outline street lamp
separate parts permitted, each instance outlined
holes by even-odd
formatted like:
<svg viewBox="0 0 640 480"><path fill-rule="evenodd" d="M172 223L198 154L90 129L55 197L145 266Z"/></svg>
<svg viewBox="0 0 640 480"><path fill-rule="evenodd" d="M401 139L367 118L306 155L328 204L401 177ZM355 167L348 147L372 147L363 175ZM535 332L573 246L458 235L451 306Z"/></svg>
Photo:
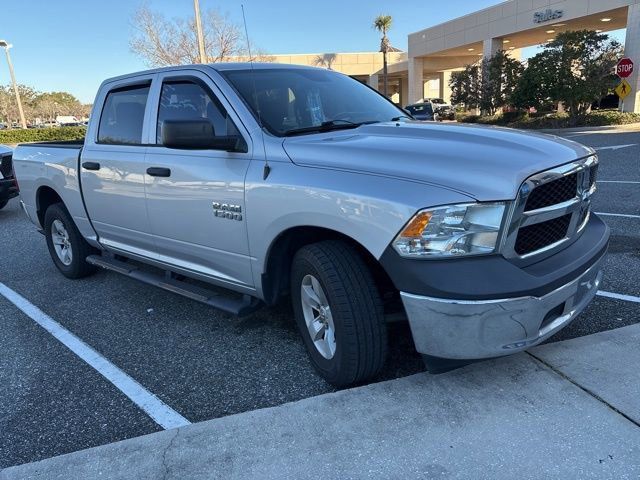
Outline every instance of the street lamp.
<svg viewBox="0 0 640 480"><path fill-rule="evenodd" d="M15 77L13 66L10 55L9 50L13 45L4 40L0 40L0 47L4 47L12 83L15 94L19 112L22 128L25 129L27 128L25 117L20 97L17 83Z"/></svg>

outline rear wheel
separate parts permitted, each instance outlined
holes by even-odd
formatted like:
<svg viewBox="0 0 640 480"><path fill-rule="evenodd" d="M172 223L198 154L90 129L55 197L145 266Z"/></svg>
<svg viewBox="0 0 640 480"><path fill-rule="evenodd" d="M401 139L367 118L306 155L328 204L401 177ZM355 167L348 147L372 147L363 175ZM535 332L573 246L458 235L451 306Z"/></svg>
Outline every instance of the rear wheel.
<svg viewBox="0 0 640 480"><path fill-rule="evenodd" d="M58 203L50 206L45 213L44 227L47 244L50 254L56 266L62 274L69 278L74 279L85 277L95 272L96 268L86 262L86 257L96 252L82 237L70 215L62 204Z"/></svg>
<svg viewBox="0 0 640 480"><path fill-rule="evenodd" d="M360 383L377 375L385 362L387 347L387 335L381 299L370 271L356 250L344 242L336 241L324 241L301 248L294 257L291 277L292 299L296 320L314 367L329 383L340 387Z"/></svg>
<svg viewBox="0 0 640 480"><path fill-rule="evenodd" d="M6 201L0 201L0 210L4 208L8 203L8 200L4 200Z"/></svg>

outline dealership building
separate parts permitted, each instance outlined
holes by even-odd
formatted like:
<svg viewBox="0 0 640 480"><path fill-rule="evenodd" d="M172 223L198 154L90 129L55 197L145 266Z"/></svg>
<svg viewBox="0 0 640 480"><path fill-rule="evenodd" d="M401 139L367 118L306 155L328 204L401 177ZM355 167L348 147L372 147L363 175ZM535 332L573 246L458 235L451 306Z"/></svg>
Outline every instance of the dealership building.
<svg viewBox="0 0 640 480"><path fill-rule="evenodd" d="M449 80L452 72L502 49L519 59L521 49L546 43L562 31L587 29L605 32L626 28L625 53L635 64L634 73L626 80L631 84L632 92L623 102L624 111L640 113L640 0L510 0L465 16L410 34L408 38L406 52L395 51L390 53L388 71L389 92L394 101L403 105L418 102L424 98L440 97L446 100L450 97ZM321 66L347 74L378 88L382 81L382 54L375 52L354 53L322 53L273 56L276 62Z"/></svg>

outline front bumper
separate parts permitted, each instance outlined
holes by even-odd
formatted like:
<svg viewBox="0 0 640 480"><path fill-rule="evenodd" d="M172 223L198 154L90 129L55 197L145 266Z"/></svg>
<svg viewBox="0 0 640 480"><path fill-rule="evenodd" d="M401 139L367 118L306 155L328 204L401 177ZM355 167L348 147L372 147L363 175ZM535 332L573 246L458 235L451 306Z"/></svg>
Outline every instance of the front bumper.
<svg viewBox="0 0 640 480"><path fill-rule="evenodd" d="M603 254L592 266L572 281L540 297L533 296L488 300L457 300L429 297L400 292L409 321L417 351L423 354L441 358L465 360L489 358L506 355L522 351L540 343L567 325L580 314L596 294L602 278L602 264L604 260Z"/></svg>

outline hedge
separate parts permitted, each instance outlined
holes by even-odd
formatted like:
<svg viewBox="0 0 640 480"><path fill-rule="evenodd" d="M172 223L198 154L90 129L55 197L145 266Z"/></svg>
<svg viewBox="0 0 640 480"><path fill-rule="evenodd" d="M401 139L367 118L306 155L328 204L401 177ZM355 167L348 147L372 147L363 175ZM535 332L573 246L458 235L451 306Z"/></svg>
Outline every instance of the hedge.
<svg viewBox="0 0 640 480"><path fill-rule="evenodd" d="M0 144L13 144L29 142L50 141L58 141L79 140L84 139L86 132L86 127L52 127L50 128L24 129L14 129L0 130Z"/></svg>
<svg viewBox="0 0 640 480"><path fill-rule="evenodd" d="M620 112L615 110L598 110L585 115L579 116L572 118L566 113L559 113L535 116L531 116L525 113L511 112L503 115L485 116L466 114L460 114L456 116L457 121L464 123L475 123L487 125L507 126L507 127L523 129L551 129L577 127L594 126L626 125L636 123L640 123L640 114L624 112Z"/></svg>

